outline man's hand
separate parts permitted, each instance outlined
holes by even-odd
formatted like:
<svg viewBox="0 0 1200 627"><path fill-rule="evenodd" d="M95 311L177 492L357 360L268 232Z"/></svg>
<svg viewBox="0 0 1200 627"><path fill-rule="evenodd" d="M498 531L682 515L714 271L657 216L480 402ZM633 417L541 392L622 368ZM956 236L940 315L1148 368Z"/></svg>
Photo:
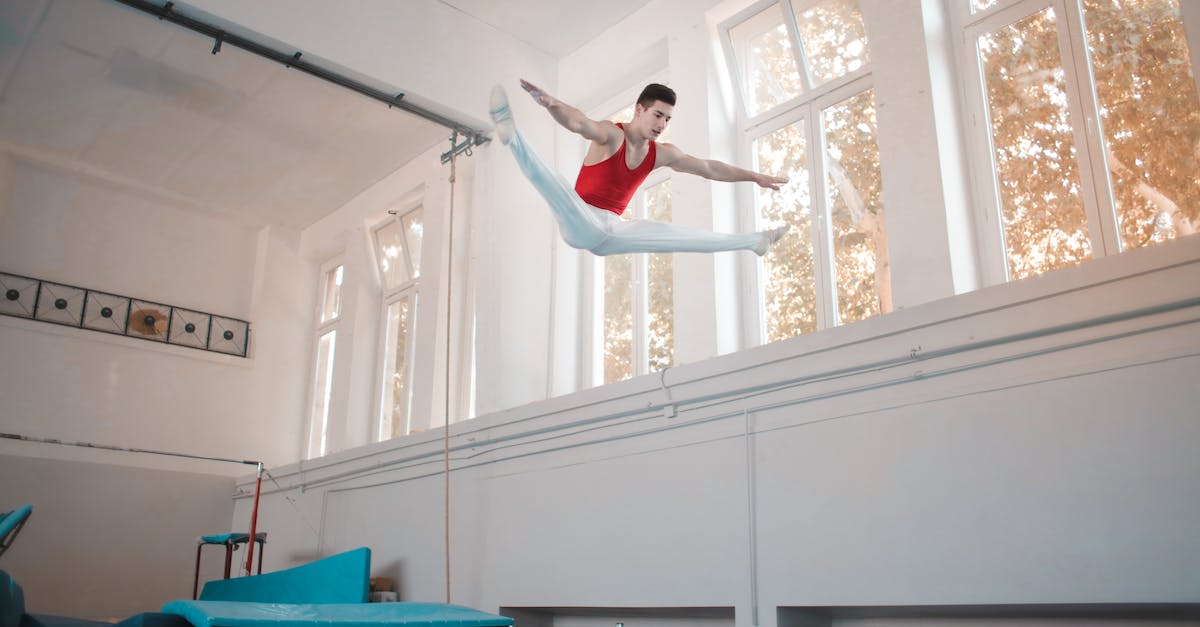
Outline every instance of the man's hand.
<svg viewBox="0 0 1200 627"><path fill-rule="evenodd" d="M524 89L531 95L538 104L544 107L549 107L556 100L540 88L523 79L520 79L520 86Z"/></svg>
<svg viewBox="0 0 1200 627"><path fill-rule="evenodd" d="M777 191L779 190L781 185L787 183L789 179L786 177L776 177L758 173L753 181L761 187Z"/></svg>

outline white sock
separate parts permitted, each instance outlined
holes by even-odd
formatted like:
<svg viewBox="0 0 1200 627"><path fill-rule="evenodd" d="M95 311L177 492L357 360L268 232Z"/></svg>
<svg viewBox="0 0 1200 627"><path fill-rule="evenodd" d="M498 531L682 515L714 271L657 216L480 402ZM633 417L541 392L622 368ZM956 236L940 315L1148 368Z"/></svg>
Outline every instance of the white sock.
<svg viewBox="0 0 1200 627"><path fill-rule="evenodd" d="M507 145L511 138L514 129L514 125L506 93L500 85L495 85L491 93L489 108L489 113L494 124L497 136L501 143Z"/></svg>
<svg viewBox="0 0 1200 627"><path fill-rule="evenodd" d="M786 224L773 229L761 231L762 239L761 243L753 250L758 256L764 256L771 246L785 235L790 228L790 225Z"/></svg>

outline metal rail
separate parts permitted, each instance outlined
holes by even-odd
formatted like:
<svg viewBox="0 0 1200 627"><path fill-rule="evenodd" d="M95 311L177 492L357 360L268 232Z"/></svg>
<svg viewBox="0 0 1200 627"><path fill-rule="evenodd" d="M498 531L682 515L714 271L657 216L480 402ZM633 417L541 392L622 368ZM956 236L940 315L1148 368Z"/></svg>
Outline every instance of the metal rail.
<svg viewBox="0 0 1200 627"><path fill-rule="evenodd" d="M218 53L223 44L227 43L248 52L298 70L381 102L391 107L397 108L449 129L466 138L467 145L481 145L490 141L489 137L482 131L406 100L403 93L392 93L383 91L340 73L304 60L302 52L275 49L237 34L228 32L220 27L180 13L175 10L175 3L168 1L162 6L146 0L113 0L119 3L188 29L214 40L213 54Z"/></svg>

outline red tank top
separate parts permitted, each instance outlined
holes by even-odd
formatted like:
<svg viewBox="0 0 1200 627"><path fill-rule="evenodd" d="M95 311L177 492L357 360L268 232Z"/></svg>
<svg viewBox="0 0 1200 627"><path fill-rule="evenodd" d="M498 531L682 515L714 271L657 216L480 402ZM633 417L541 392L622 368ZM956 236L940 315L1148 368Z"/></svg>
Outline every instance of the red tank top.
<svg viewBox="0 0 1200 627"><path fill-rule="evenodd" d="M596 164L581 166L575 186L575 190L584 201L590 205L611 211L619 215L624 212L634 193L654 168L656 156L656 143L650 140L648 152L642 163L632 170L626 164L626 143L624 139L618 150L606 160ZM617 126L623 129L623 124L618 122Z"/></svg>

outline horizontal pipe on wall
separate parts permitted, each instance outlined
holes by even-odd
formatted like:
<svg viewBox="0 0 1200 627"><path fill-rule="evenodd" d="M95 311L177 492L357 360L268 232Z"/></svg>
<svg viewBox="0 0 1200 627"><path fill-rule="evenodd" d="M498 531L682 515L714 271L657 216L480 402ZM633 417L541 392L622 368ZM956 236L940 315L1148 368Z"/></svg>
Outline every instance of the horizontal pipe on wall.
<svg viewBox="0 0 1200 627"><path fill-rule="evenodd" d="M461 442L451 446L456 470L589 445L605 443L700 425L752 413L887 388L921 379L930 379L1183 326L1200 324L1200 317L1188 314L1179 319L1151 322L1134 330L1118 329L1092 337L1070 338L1063 342L941 368L889 377L886 372L898 367L995 348L1125 322L1200 308L1200 299L1190 298L1179 301L1040 329L945 348L915 356L886 359L747 387L673 400L678 416L665 423L638 429L636 424L662 417L665 404L643 405L636 410L607 412L577 420L479 440L464 440L464 433L451 436ZM415 448L414 453L322 476L300 465L298 469L281 471L280 477L300 476L300 480L274 491L299 488L303 490L346 483L384 473L413 470L442 460L442 450L432 450L427 442L416 442L396 448L363 454L329 464L319 462L321 469L390 453L406 448ZM763 397L789 389L872 374L884 374L881 379L782 400L772 400ZM477 458L517 447L539 444L605 429L615 429L620 432L542 447L533 452L517 452L484 460ZM359 489L441 474L439 470L418 471L403 478L335 489ZM687 420L686 414L706 413Z"/></svg>

